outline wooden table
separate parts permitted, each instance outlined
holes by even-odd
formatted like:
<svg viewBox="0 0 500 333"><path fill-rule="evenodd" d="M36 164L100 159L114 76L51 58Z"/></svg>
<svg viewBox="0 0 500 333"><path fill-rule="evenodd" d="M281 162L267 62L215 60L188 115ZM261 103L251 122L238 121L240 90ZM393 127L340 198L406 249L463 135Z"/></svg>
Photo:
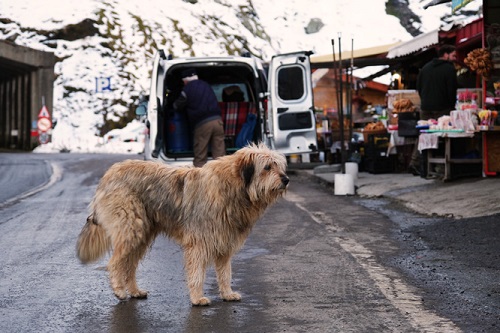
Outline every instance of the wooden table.
<svg viewBox="0 0 500 333"><path fill-rule="evenodd" d="M442 176L443 181L447 181L455 178L467 176L481 176L481 172L483 161L481 149L481 141L482 137L480 133L471 134L447 133L420 134L423 135L432 135L437 136L438 144L437 149L426 149L427 159L427 177ZM453 165L479 165L479 167L471 171L467 171L457 172L453 170ZM463 157L467 151L467 147L477 147L477 154L480 156L468 157ZM442 164L443 172L436 171L435 166ZM458 149L462 155L456 154Z"/></svg>

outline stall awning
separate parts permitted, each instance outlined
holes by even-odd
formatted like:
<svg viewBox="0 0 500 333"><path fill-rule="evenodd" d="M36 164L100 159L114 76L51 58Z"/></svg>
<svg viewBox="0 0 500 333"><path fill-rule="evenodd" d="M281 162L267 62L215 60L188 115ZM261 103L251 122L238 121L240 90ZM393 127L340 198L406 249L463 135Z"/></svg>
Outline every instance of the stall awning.
<svg viewBox="0 0 500 333"><path fill-rule="evenodd" d="M439 30L437 29L430 32L420 35L409 41L393 47L389 50L386 57L391 59L411 54L418 51L430 46L438 44L439 40Z"/></svg>
<svg viewBox="0 0 500 333"><path fill-rule="evenodd" d="M401 44L400 42L390 44L382 45L373 47L360 49L352 51L351 50L345 51L340 54L343 63L350 62L351 57L355 60L355 67L369 66L385 64L388 60L384 57L391 48ZM312 68L330 68L333 63L333 53L323 55L311 55L310 59ZM335 53L335 61L339 62L339 54Z"/></svg>

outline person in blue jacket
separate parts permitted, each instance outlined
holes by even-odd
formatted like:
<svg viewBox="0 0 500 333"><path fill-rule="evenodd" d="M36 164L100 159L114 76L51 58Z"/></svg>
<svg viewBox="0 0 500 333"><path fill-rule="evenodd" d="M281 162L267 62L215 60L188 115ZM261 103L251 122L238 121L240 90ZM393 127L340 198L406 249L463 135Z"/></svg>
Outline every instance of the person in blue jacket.
<svg viewBox="0 0 500 333"><path fill-rule="evenodd" d="M225 140L224 128L221 113L216 95L210 85L206 82L199 79L195 69L187 69L182 72L181 76L184 83L184 87L179 97L175 100L173 105L175 110L183 111L187 113L188 120L193 131L193 146L194 158L193 163L195 167L201 167L207 162L209 146L214 159L225 155Z"/></svg>

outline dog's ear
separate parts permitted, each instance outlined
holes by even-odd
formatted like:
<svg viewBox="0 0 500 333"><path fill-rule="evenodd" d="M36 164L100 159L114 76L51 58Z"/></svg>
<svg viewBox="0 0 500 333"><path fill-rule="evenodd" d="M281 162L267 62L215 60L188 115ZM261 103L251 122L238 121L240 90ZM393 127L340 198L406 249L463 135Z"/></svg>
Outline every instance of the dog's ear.
<svg viewBox="0 0 500 333"><path fill-rule="evenodd" d="M240 172L242 179L244 187L243 189L246 193L250 202L258 202L258 195L256 191L256 186L253 186L256 180L254 179L256 172L256 168L254 158L254 154L248 154L242 161L240 165Z"/></svg>
<svg viewBox="0 0 500 333"><path fill-rule="evenodd" d="M242 166L241 172L243 180L244 180L245 188L249 188L248 187L252 181L255 171L255 167L251 160L247 160Z"/></svg>
<svg viewBox="0 0 500 333"><path fill-rule="evenodd" d="M248 148L242 148L232 156L235 157L235 165L236 169L240 176L243 183L244 188L248 188L250 185L254 176L255 172L254 158L253 153L248 150Z"/></svg>
<svg viewBox="0 0 500 333"><path fill-rule="evenodd" d="M256 191L256 178L257 170L256 159L258 155L250 149L245 147L236 152L233 156L235 160L234 166L236 171L240 178L241 184L241 190L245 192L248 199L252 202L258 202L258 195Z"/></svg>

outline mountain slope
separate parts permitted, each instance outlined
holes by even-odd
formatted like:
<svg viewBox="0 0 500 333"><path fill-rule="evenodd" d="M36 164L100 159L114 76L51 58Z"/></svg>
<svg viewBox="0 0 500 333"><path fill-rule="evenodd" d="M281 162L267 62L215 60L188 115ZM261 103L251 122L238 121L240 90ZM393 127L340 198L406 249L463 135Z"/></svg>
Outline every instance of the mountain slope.
<svg viewBox="0 0 500 333"><path fill-rule="evenodd" d="M55 143L73 151L85 146L81 141L87 139L89 131L100 137L111 129L123 127L133 119L135 105L142 94L147 93L152 58L156 49L162 47L174 56L233 55L247 51L268 61L273 54L301 50L312 50L318 53L332 52L330 40L343 32L344 50L351 48L351 40L355 40L355 49L410 39L412 35L435 29L440 19L430 15L424 19L418 12L422 13L420 0L400 0L400 10L394 10L392 14L399 15L401 8L414 14L414 20L407 22L406 28L401 25L397 17L386 15L386 0L276 0L271 3L263 0L171 0L167 1L143 0L138 3L114 0L92 0L75 3L62 0L3 0L0 6L0 37L22 45L54 53L57 57L53 116L59 120L52 139ZM97 78L110 78L111 91L96 92ZM440 15L450 8L433 8ZM66 138L58 142L58 136ZM366 10L360 12L360 5Z"/></svg>

